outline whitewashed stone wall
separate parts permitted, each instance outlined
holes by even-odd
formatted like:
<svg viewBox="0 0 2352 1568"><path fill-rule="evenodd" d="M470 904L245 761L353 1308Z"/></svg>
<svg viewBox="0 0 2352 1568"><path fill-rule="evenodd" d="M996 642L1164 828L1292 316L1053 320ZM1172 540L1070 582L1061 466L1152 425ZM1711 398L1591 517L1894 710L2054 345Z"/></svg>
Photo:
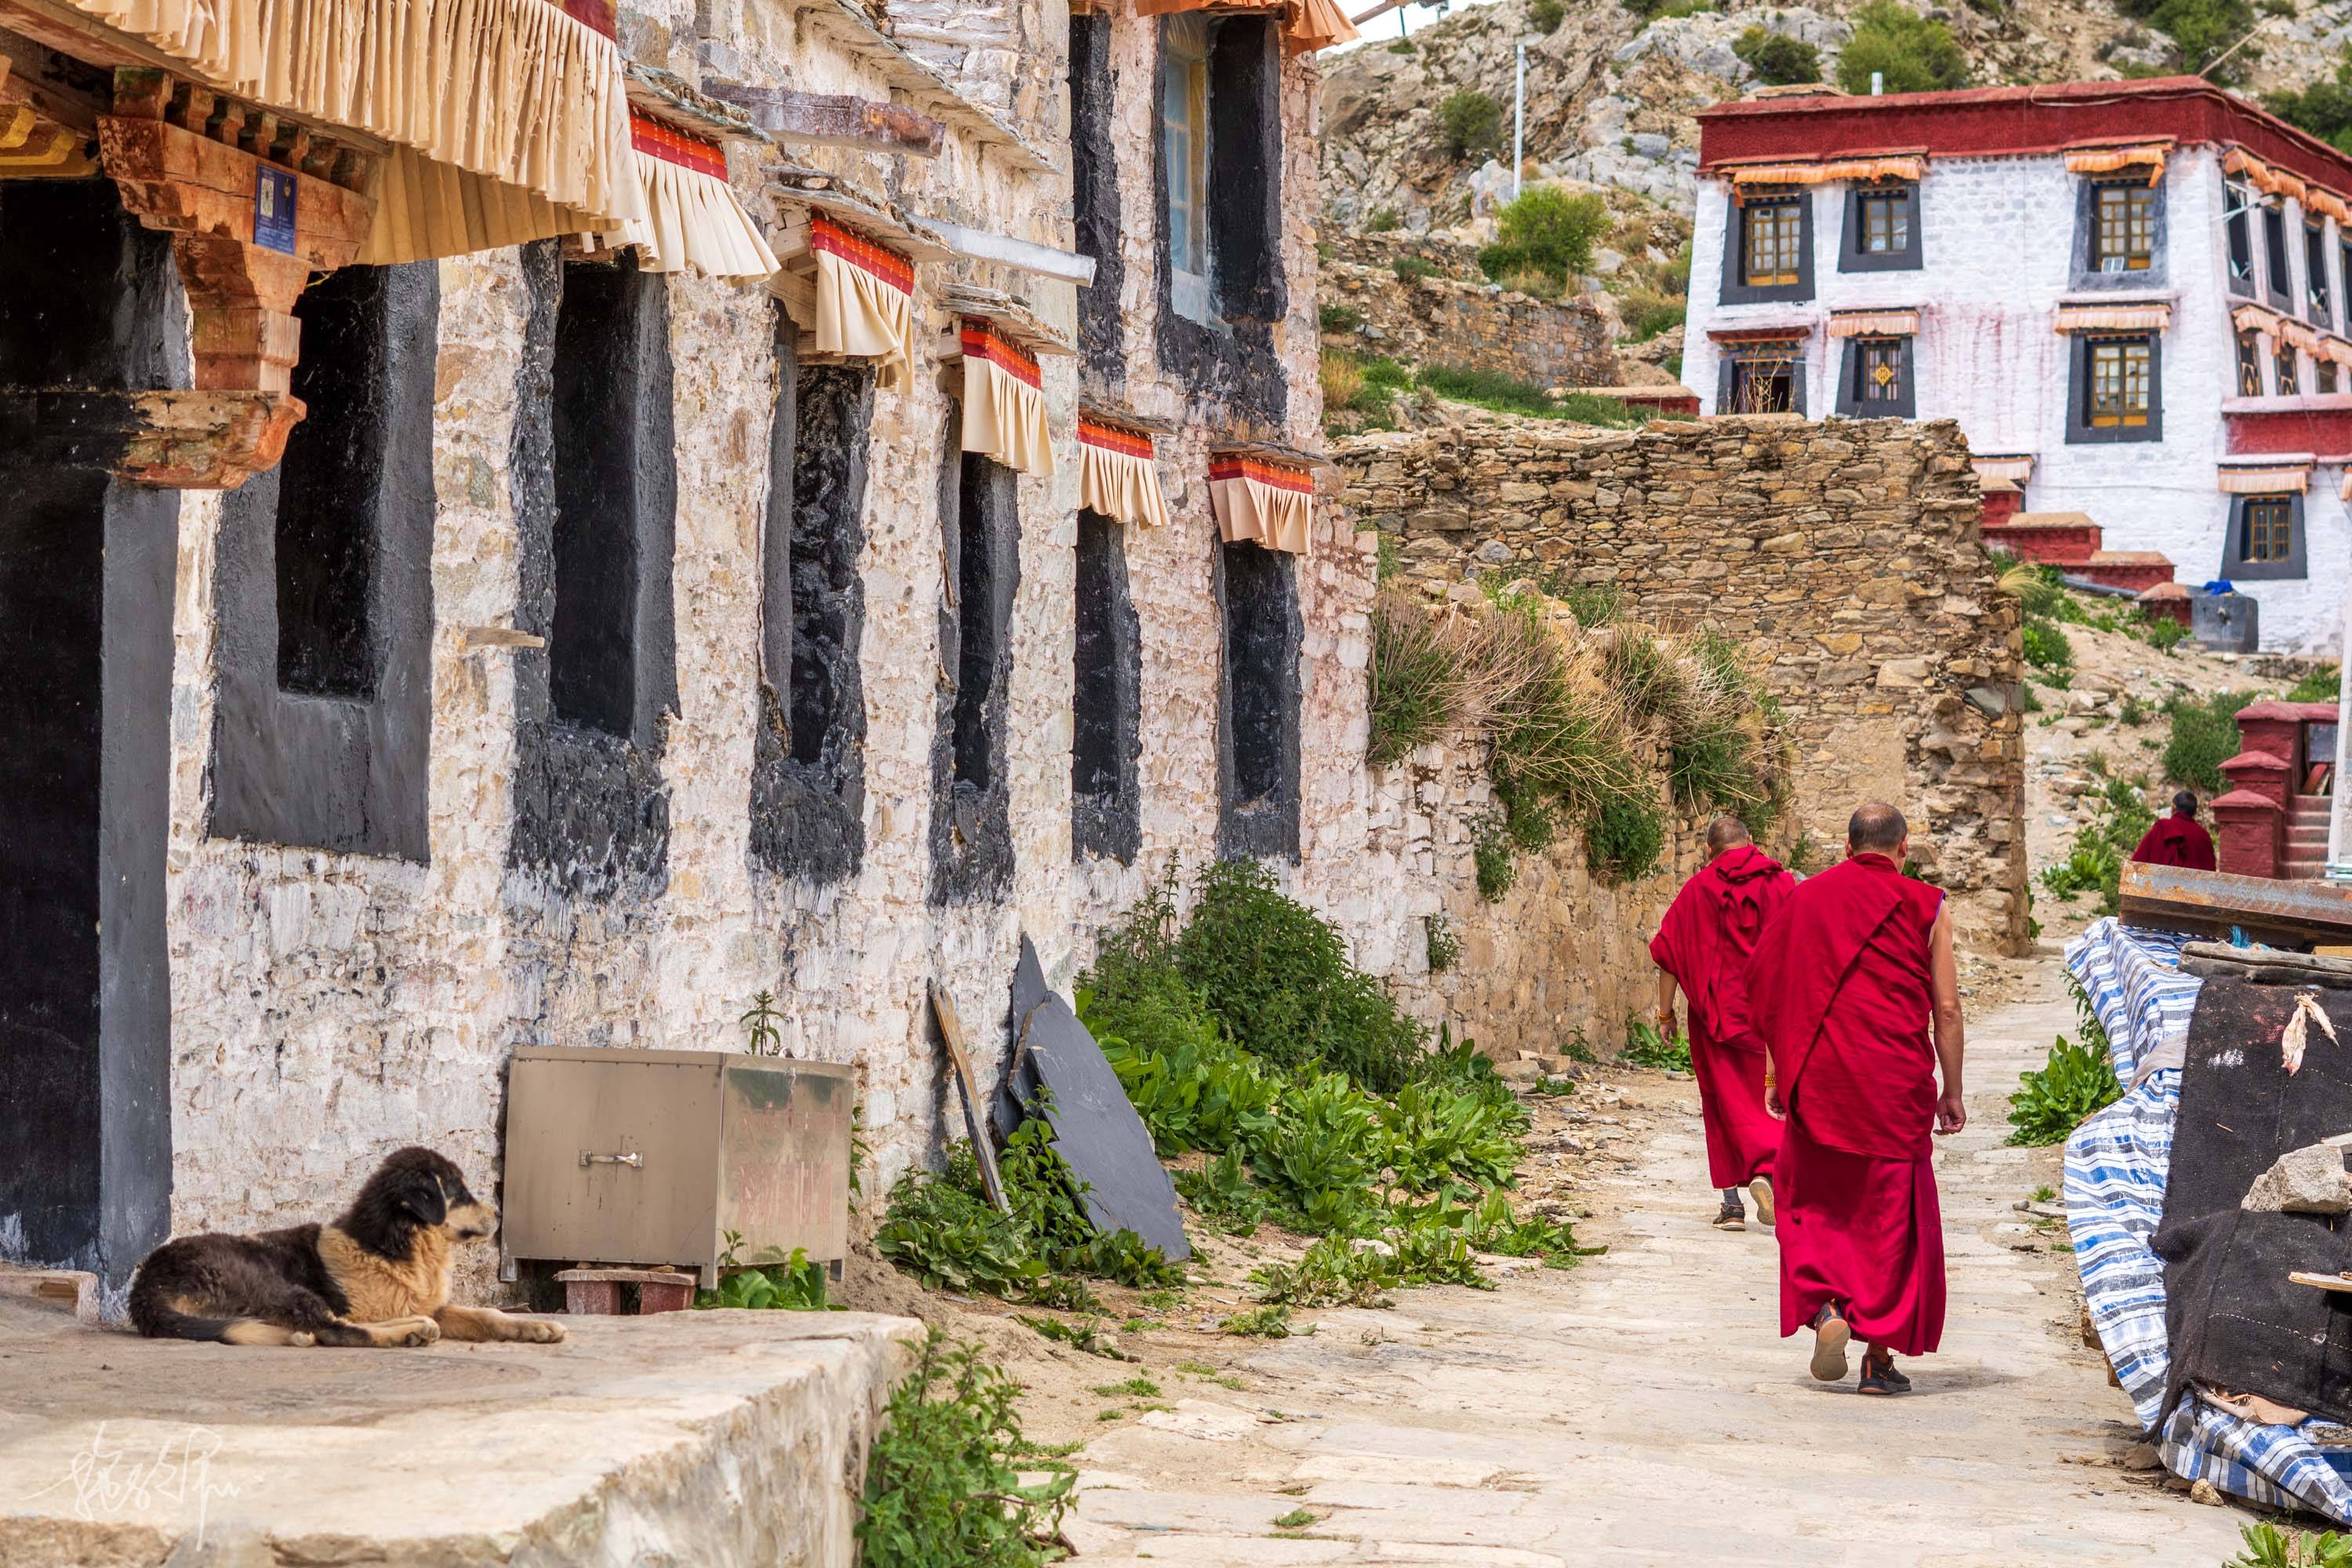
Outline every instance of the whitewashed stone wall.
<svg viewBox="0 0 2352 1568"><path fill-rule="evenodd" d="M1843 346L1826 335L1831 310L1919 307L1924 311L1914 352L1919 418L1957 420L1975 453L2036 455L2025 510L2084 512L2104 528L2106 549L2159 551L2174 561L2179 580L2196 584L2221 574L2230 509L2215 476L2227 448L2221 402L2236 389L2222 216L2223 183L2216 149L2196 145L2177 150L2165 171L2167 279L2128 295L2169 298L2173 319L2161 342L2162 442L2067 443L2070 339L2052 330L2060 301L2094 302L2100 297L2069 292L2080 179L2056 156L1930 159L1918 199L1924 269L1852 273L1837 270L1847 185L1811 188L1814 298L1800 303L1720 304L1730 205L1721 181L1700 182L1683 379L1714 414L1719 358L1710 330L1803 323L1807 410L1817 418L1833 411ZM2352 567L2352 526L2339 500L2340 463L2317 468L2307 504L2308 577L2241 585L2260 601L2264 648L2328 652L2339 641L2339 583ZM2297 300L2303 284L2301 209L2290 203L2286 220ZM2352 407L2352 395L2311 398L2314 407ZM2330 268L2341 272L2333 221L2328 222ZM2257 277L2263 270L2259 222L2256 226Z"/></svg>

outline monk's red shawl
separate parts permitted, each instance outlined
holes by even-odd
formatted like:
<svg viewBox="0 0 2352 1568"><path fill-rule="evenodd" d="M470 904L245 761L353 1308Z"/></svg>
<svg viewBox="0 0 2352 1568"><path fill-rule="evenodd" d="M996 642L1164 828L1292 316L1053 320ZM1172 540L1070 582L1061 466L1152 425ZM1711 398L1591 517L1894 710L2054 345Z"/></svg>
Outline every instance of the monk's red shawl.
<svg viewBox="0 0 2352 1568"><path fill-rule="evenodd" d="M1907 1161L1927 1155L1935 1114L1935 1059L1929 1027L1931 998L1928 935L1942 899L1941 891L1903 876L1885 856L1858 855L1801 884L1757 946L1746 973L1750 1012L1770 1048L1782 1101L1813 1141L1855 1153Z"/></svg>
<svg viewBox="0 0 2352 1568"><path fill-rule="evenodd" d="M1764 1043L1752 1030L1745 978L1746 963L1768 926L1785 906L1796 884L1779 863L1749 844L1727 850L1690 879L1669 907L1649 948L1654 963L1675 977L1686 997L1694 1043L1710 1043L1749 1051L1761 1051Z"/></svg>
<svg viewBox="0 0 2352 1568"><path fill-rule="evenodd" d="M2218 866L2214 843L2206 829L2192 818L2175 816L2158 820L2147 830L2133 852L2132 859L2137 862L2211 870Z"/></svg>

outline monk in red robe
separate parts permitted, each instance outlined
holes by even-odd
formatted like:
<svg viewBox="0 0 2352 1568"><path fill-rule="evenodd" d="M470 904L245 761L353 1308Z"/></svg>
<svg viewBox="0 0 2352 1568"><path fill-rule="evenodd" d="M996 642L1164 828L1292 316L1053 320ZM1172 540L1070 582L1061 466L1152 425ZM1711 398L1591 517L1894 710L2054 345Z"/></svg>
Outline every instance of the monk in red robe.
<svg viewBox="0 0 2352 1568"><path fill-rule="evenodd" d="M1801 883L1758 945L1746 974L1751 1012L1767 1044L1767 1106L1786 1121L1774 1172L1780 1214L1781 1334L1813 1330L1812 1375L1827 1383L1843 1379L1851 1338L1866 1341L1858 1392L1887 1395L1909 1389L1893 1357L1932 1352L1939 1342L1946 1304L1944 1252L1929 1133L1957 1133L1967 1125L1962 1086L1963 1029L1949 919L1940 890L1903 875L1908 827L1895 807L1873 803L1853 814L1845 861Z"/></svg>
<svg viewBox="0 0 2352 1568"><path fill-rule="evenodd" d="M1657 1023L1662 1035L1673 1037L1677 985L1686 994L1690 1054L1699 1090L1711 1182L1722 1194L1715 1226L1743 1231L1746 1215L1741 1188L1753 1196L1762 1225L1776 1223L1770 1176L1781 1130L1764 1107L1764 1045L1750 1025L1745 979L1746 963L1765 929L1786 903L1796 884L1781 865L1755 847L1746 826L1736 817L1721 816L1707 828L1708 862L1682 889L1665 913L1649 951L1658 967Z"/></svg>
<svg viewBox="0 0 2352 1568"><path fill-rule="evenodd" d="M2131 858L2135 862L2211 870L2219 867L2212 837L2196 819L2198 802L2195 794L2183 789L2173 797L2173 815L2153 824L2136 847Z"/></svg>

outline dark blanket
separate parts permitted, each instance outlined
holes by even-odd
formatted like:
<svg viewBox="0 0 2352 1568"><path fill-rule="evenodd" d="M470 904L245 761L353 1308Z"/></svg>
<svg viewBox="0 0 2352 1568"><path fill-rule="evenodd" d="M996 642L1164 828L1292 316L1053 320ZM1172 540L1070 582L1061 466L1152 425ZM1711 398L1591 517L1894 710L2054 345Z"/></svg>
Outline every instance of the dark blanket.
<svg viewBox="0 0 2352 1568"><path fill-rule="evenodd" d="M2292 1078L2282 1068L2280 1037L2294 1008L2295 988L2216 978L2204 984L2192 1015L2163 1217L2152 1247L2164 1260L2170 1365L2163 1415L2168 1417L2190 1382L2263 1398L2346 1422L2352 1416L2352 1297L2289 1282L2291 1270L2337 1273L2352 1266L2352 1230L2340 1215L2244 1212L2239 1206L2250 1184L2283 1154L2352 1129L2352 992L2315 991L2342 1043L2309 1026L2302 1067Z"/></svg>

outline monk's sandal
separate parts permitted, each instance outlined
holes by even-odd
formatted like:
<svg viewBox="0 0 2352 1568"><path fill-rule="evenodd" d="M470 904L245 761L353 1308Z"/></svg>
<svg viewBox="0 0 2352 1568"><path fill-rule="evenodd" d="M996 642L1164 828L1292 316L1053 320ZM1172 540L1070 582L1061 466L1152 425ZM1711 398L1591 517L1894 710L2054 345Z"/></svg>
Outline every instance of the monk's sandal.
<svg viewBox="0 0 2352 1568"><path fill-rule="evenodd" d="M1745 1208L1737 1200L1727 1198L1723 1203L1717 1215L1711 1223L1714 1228L1724 1231L1744 1231L1746 1225Z"/></svg>
<svg viewBox="0 0 2352 1568"><path fill-rule="evenodd" d="M1824 1304L1811 1321L1816 1339L1810 1364L1811 1374L1818 1381L1833 1384L1843 1381L1848 1370L1846 1351L1852 1336L1851 1327L1832 1300Z"/></svg>
<svg viewBox="0 0 2352 1568"><path fill-rule="evenodd" d="M1891 1354L1881 1357L1864 1354L1856 1392L1869 1395L1889 1395L1906 1393L1911 1389L1910 1380L1895 1369Z"/></svg>

